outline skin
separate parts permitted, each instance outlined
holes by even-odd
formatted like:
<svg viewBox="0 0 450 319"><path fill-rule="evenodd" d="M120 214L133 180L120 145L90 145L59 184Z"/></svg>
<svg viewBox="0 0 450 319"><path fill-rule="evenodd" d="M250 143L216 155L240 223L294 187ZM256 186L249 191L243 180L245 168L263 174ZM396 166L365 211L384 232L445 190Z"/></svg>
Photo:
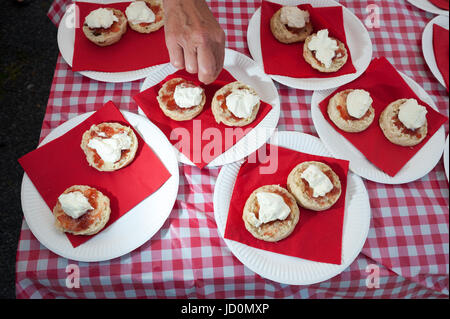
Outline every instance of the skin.
<svg viewBox="0 0 450 319"><path fill-rule="evenodd" d="M225 33L218 23L204 0L163 0L163 4L166 15L165 28L165 38L170 57L170 63L178 69L186 69L187 72L194 74L198 73L198 77L201 82L208 84L214 81L222 70L223 66L225 50Z"/></svg>

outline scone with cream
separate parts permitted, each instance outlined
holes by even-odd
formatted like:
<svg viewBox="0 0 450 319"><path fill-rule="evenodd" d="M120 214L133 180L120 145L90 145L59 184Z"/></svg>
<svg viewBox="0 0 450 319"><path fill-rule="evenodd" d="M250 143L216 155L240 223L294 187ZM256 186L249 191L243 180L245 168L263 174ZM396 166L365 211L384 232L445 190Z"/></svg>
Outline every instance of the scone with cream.
<svg viewBox="0 0 450 319"><path fill-rule="evenodd" d="M88 164L99 171L114 171L123 168L132 162L135 156L138 146L138 140L133 130L129 127L116 123L111 123L105 122L97 125L92 125L90 129L85 132L82 137L81 147L85 154Z"/></svg>
<svg viewBox="0 0 450 319"><path fill-rule="evenodd" d="M92 42L99 46L106 46L111 45L119 41L124 33L126 32L127 26L127 20L124 14L120 10L111 8L100 8L90 12L86 17L82 28L85 35Z"/></svg>
<svg viewBox="0 0 450 319"><path fill-rule="evenodd" d="M126 9L125 13L127 17L130 28L138 32L143 33L150 33L159 30L164 24L164 12L161 0L139 0L131 3Z"/></svg>
<svg viewBox="0 0 450 319"><path fill-rule="evenodd" d="M413 99L399 99L389 104L382 113L379 120L379 124L386 138L393 143L402 146L415 146L424 140L428 132L426 115L427 113L426 107L418 104L417 100Z"/></svg>
<svg viewBox="0 0 450 319"><path fill-rule="evenodd" d="M55 227L61 231L79 235L92 235L103 229L109 219L111 211L109 198L95 188L83 185L75 185L68 188L59 196L56 204L53 209L53 213L55 217Z"/></svg>
<svg viewBox="0 0 450 319"><path fill-rule="evenodd" d="M161 109L166 116L176 121L186 121L194 118L201 113L206 101L206 96L203 88L194 83L181 78L173 78L163 84L158 93L157 100Z"/></svg>
<svg viewBox="0 0 450 319"><path fill-rule="evenodd" d="M295 6L283 6L271 17L270 24L271 31L274 36L279 42L287 44L299 42L303 42L313 31L313 27L310 21L309 11L302 10Z"/></svg>
<svg viewBox="0 0 450 319"><path fill-rule="evenodd" d="M338 175L325 163L314 161L299 163L288 175L287 184L288 189L296 199L300 206L310 210L319 211L327 210L335 204L341 195L341 184Z"/></svg>
<svg viewBox="0 0 450 319"><path fill-rule="evenodd" d="M291 234L298 222L300 213L294 197L285 189L277 185L266 185L254 190L247 200L245 204L242 217L246 228L255 238L270 242L275 242L283 239L287 237Z"/></svg>
<svg viewBox="0 0 450 319"><path fill-rule="evenodd" d="M329 116L333 123L343 131L352 133L361 132L367 129L372 123L375 117L375 111L372 105L373 100L372 99L369 92L359 89L348 89L337 93L330 99L327 110Z"/></svg>
<svg viewBox="0 0 450 319"><path fill-rule="evenodd" d="M258 113L260 105L260 100L259 96L255 90L249 86L239 81L235 81L226 85L217 91L213 97L211 106L213 114L217 123L222 123L228 126L244 126L252 123L255 119Z"/></svg>
<svg viewBox="0 0 450 319"><path fill-rule="evenodd" d="M336 39L329 37L328 31L327 29L323 29L309 36L305 41L303 52L303 56L306 62L307 62L315 69L321 72L328 73L337 71L343 67L347 61L348 57L348 53L344 43Z"/></svg>

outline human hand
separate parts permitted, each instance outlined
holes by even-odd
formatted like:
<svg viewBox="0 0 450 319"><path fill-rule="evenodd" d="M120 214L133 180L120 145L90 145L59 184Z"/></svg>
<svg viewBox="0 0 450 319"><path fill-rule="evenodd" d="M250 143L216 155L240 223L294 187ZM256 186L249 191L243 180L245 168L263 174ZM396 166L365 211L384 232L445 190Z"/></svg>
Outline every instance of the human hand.
<svg viewBox="0 0 450 319"><path fill-rule="evenodd" d="M223 67L225 48L225 34L213 15L208 6L204 0L163 0L163 4L165 13L165 35L166 45L169 52L171 64L180 69L184 68L190 73L198 73L198 77L201 82L208 84L214 81L221 71Z"/></svg>

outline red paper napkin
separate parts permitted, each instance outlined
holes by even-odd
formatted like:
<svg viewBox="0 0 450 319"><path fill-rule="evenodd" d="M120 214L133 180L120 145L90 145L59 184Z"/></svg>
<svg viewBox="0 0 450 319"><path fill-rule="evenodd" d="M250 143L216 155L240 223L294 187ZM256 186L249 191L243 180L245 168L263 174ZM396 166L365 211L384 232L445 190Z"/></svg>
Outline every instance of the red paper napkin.
<svg viewBox="0 0 450 319"><path fill-rule="evenodd" d="M239 172L235 184L230 204L224 237L244 244L253 247L277 253L306 259L314 261L336 264L341 264L343 222L344 218L348 167L349 162L332 158L307 154L274 145L266 145L266 154L270 154L269 159L276 160L275 164L266 158L243 162ZM343 191L338 201L330 209L320 212L311 211L300 207L300 214L299 221L291 235L280 241L273 243L256 239L246 230L242 216L244 206L247 199L254 190L262 186L276 184L286 188L288 175L295 166L306 161L319 161L325 163L331 167L339 177ZM261 167L272 167L276 165L272 173L267 174ZM255 155L248 158L257 158Z"/></svg>
<svg viewBox="0 0 450 319"><path fill-rule="evenodd" d="M262 101L260 107L258 114L254 122L242 128L235 128L227 126L221 123L217 125L211 110L211 102L215 92L227 84L237 80L230 73L223 69L214 83L205 86L199 82L196 74L190 74L183 70L178 71L170 75L160 83L144 91L133 97L149 119L159 127L167 137L169 141L197 166L201 169L215 158L237 143L247 132L257 126L271 110L272 106ZM203 111L191 121L175 121L165 116L160 108L156 98L159 90L165 82L176 77L180 77L195 83L205 89L206 101Z"/></svg>
<svg viewBox="0 0 450 319"><path fill-rule="evenodd" d="M429 0L432 4L444 10L449 10L449 0Z"/></svg>
<svg viewBox="0 0 450 319"><path fill-rule="evenodd" d="M84 153L80 146L83 133L94 124L99 124L103 122L116 122L132 127L112 102L109 102L87 119L62 136L27 154L18 160L49 208L53 210L59 196L64 190L73 185L87 185L97 189L110 198L111 214L105 229L158 189L172 176L158 157L135 130L139 145L135 158L129 165L117 171L111 172L100 172L89 166ZM89 236L66 234L73 247L77 247L94 236ZM148 214L158 213L149 211Z"/></svg>
<svg viewBox="0 0 450 319"><path fill-rule="evenodd" d="M343 18L342 6L315 8L308 4L298 6L300 9L309 11L310 15L310 20L314 28L314 32L324 29L328 29L330 36L338 39L345 44L348 52L348 61L341 69L336 72L330 73L322 73L312 68L303 58L303 43L289 44L280 43L273 35L270 28L270 20L274 13L283 6L267 1L263 1L261 8L261 21L260 34L262 54L265 72L268 74L287 76L297 78L326 78L339 76L356 72L346 40Z"/></svg>
<svg viewBox="0 0 450 319"><path fill-rule="evenodd" d="M449 90L449 30L446 29L434 23L433 28L433 49L436 61L437 66L443 77L448 92Z"/></svg>
<svg viewBox="0 0 450 319"><path fill-rule="evenodd" d="M386 58L382 57L373 60L364 74L360 77L352 82L340 87L331 94L319 104L320 109L326 120L335 128L337 132L343 136L359 150L370 162L390 176L395 176L402 168L427 142L447 119L447 118L436 111L420 99L408 85ZM426 138L419 144L413 147L404 147L393 144L385 137L379 125L379 117L388 104L400 98L415 98L419 103L427 108L428 133ZM341 130L331 121L327 113L327 107L329 101L336 93L348 89L363 89L369 92L373 100L373 106L375 110L375 118L371 126L363 132L357 133L348 133Z"/></svg>
<svg viewBox="0 0 450 319"><path fill-rule="evenodd" d="M131 2L121 3L103 4L93 3L77 2L78 10L76 11L80 19L80 27L75 29L75 40L72 67L73 71L125 72L137 70L169 62L170 58L165 43L164 28L159 29L158 31L147 34L138 33L127 26L127 30L119 42L109 46L103 47L98 46L87 39L83 32L82 27L86 16L92 11L96 9L106 7L120 9L125 15L125 9Z"/></svg>

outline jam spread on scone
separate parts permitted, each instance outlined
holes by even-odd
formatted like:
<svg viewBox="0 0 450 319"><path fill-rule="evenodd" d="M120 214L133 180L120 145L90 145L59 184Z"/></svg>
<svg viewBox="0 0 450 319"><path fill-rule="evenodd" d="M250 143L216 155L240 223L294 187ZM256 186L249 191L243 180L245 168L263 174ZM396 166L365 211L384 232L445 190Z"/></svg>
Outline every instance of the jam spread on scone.
<svg viewBox="0 0 450 319"><path fill-rule="evenodd" d="M177 87L180 86L184 88L197 88L198 86L192 82L186 80L181 78L177 79L173 79L170 83L166 83L166 92L160 97L162 102L164 103L166 108L171 111L183 112L187 111L190 107L194 107L195 105L188 107L182 107L178 105L175 99L175 92ZM201 100L200 101L197 105L200 104Z"/></svg>
<svg viewBox="0 0 450 319"><path fill-rule="evenodd" d="M305 191L309 198L320 202L321 198L328 196L332 196L337 194L340 190L332 184L333 177L333 173L329 170L322 171L319 167L318 170L325 175L328 180L321 176L319 176L322 180L318 181L322 184L327 183L325 190L321 193L319 195L315 194L315 189L316 188L312 187L317 185L310 185L307 178L304 177L304 173L313 165L310 166L301 171L302 176L301 180L305 187ZM317 175L316 171L312 173Z"/></svg>
<svg viewBox="0 0 450 319"><path fill-rule="evenodd" d="M97 129L90 132L91 139L97 138L98 139L110 139L115 136L123 134L127 134L123 128L114 128L110 126L106 125L97 126ZM96 148L90 147L88 143L88 147L94 152L94 162L97 166L101 168L104 164L104 160L98 153ZM127 156L130 151L130 147L126 149L120 149L121 154L119 159L113 162L118 162L123 158Z"/></svg>
<svg viewBox="0 0 450 319"><path fill-rule="evenodd" d="M62 227L69 230L78 232L87 229L95 220L96 216L92 213L97 209L98 205L98 191L92 188L81 190L83 189L73 189L65 194L78 192L82 193L89 203L92 208L88 210L78 218L73 218L64 210L63 205L61 208L64 212L64 214L58 214L57 218ZM63 193L60 197L65 195Z"/></svg>
<svg viewBox="0 0 450 319"><path fill-rule="evenodd" d="M337 105L337 108L343 120L352 121L363 120L367 118L371 115L371 111L367 106L367 110L362 117L355 117L351 115L348 109L349 106L347 102L348 101L348 97L353 91L349 90L341 93L341 98L344 105Z"/></svg>
<svg viewBox="0 0 450 319"><path fill-rule="evenodd" d="M227 120L234 120L238 121L242 119L250 116L252 112L255 105L259 102L259 98L251 92L244 86L237 88L237 90L231 90L221 95L217 95L217 100L220 104L221 108L226 115Z"/></svg>
<svg viewBox="0 0 450 319"><path fill-rule="evenodd" d="M427 111L425 107L418 104L417 100L413 99L408 99L402 104L394 114L392 119L395 126L403 133L412 136L414 136L420 139L422 136L418 131L419 128L423 126L426 122L426 117Z"/></svg>
<svg viewBox="0 0 450 319"><path fill-rule="evenodd" d="M160 5L153 5L147 2L145 2L146 6L156 15L155 20L153 23L156 23L162 20L163 18L161 7ZM151 24L151 23L140 23L139 25L143 27L145 27Z"/></svg>

